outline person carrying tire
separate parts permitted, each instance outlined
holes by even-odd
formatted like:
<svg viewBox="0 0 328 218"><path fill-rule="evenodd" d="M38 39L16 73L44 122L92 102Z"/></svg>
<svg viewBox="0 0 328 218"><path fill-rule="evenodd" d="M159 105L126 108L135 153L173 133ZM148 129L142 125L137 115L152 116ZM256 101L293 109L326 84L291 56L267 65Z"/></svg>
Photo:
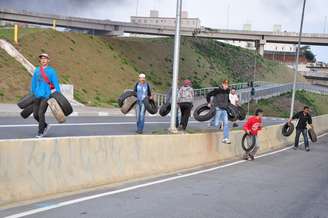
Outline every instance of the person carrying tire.
<svg viewBox="0 0 328 218"><path fill-rule="evenodd" d="M38 132L36 137L39 138L44 137L49 129L49 125L46 123L45 116L48 106L47 102L52 92L60 92L60 88L56 71L53 67L49 66L49 54L43 53L39 55L40 66L35 69L32 79L31 84L31 92L34 97L33 106L33 115L35 119L39 124Z"/></svg>
<svg viewBox="0 0 328 218"><path fill-rule="evenodd" d="M261 109L257 109L254 116L251 116L244 125L243 128L248 135L256 137L255 138L255 144L254 148L250 151L246 152L244 156L244 159L247 160L250 158L252 160L254 160L256 152L257 152L260 146L259 141L257 138L258 133L262 128L263 123L262 125L263 110ZM251 138L249 137L246 139L248 140Z"/></svg>
<svg viewBox="0 0 328 218"><path fill-rule="evenodd" d="M239 106L239 98L237 93L236 88L232 88L230 93L229 96L229 100L231 104L235 106ZM236 121L235 120L232 124L233 127L238 127L238 125Z"/></svg>
<svg viewBox="0 0 328 218"><path fill-rule="evenodd" d="M310 109L308 106L304 106L304 110L297 113L291 118L288 121L289 125L290 125L292 120L297 119L299 120L297 125L296 128L296 134L295 139L294 150L297 150L299 145L299 139L301 134L303 135L304 141L305 149L308 153L310 151L309 144L308 136L307 131L307 125L308 123L313 130L314 128L312 121L312 117L310 114Z"/></svg>
<svg viewBox="0 0 328 218"><path fill-rule="evenodd" d="M148 95L149 99L152 99L151 90L150 85L146 82L146 78L145 74L140 74L139 77L139 82L136 83L134 89L134 90L137 94L136 114L137 122L137 129L136 133L138 134L142 134L144 129L145 115L146 110L145 107L144 100Z"/></svg>
<svg viewBox="0 0 328 218"><path fill-rule="evenodd" d="M184 130L182 131L186 130L191 112L192 106L193 108L194 91L192 87L191 86L192 84L190 80L185 80L183 81L183 85L179 90L178 95L178 99L177 101L181 111L181 120L180 124L179 129Z"/></svg>
<svg viewBox="0 0 328 218"><path fill-rule="evenodd" d="M229 95L230 91L229 86L229 82L228 80L224 80L221 86L208 93L206 97L208 104L209 107L213 107L212 106L216 108L216 114L214 120L214 128L218 128L221 121L223 122L223 126L224 138L222 142L227 144L231 144L231 142L229 138L229 134L228 115L227 111L224 109L228 106L229 102Z"/></svg>

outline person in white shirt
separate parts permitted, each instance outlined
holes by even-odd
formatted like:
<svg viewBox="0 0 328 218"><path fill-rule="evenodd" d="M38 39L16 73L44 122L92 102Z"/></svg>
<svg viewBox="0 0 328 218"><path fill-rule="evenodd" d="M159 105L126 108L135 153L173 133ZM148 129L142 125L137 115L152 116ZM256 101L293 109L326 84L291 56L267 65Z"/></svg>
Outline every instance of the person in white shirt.
<svg viewBox="0 0 328 218"><path fill-rule="evenodd" d="M232 105L239 106L239 97L235 88L232 88L230 93L229 96L229 100ZM233 122L233 127L238 127L238 126L237 122Z"/></svg>

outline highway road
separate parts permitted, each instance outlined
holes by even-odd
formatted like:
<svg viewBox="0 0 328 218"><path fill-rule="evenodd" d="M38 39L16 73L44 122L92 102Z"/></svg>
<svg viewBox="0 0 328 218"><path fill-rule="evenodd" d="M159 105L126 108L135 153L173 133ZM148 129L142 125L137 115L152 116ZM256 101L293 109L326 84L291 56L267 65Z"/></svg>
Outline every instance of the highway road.
<svg viewBox="0 0 328 218"><path fill-rule="evenodd" d="M8 209L0 209L0 217L17 218L21 217L40 218L147 218L262 218L328 218L328 135L319 139L318 143L311 145L311 153L300 150L295 151L289 148L259 156L255 161L238 161L195 171L178 174L152 180L123 185L116 188L103 188L87 193L49 200Z"/></svg>
<svg viewBox="0 0 328 218"><path fill-rule="evenodd" d="M104 135L128 135L135 134L136 128L135 117L124 117L68 117L66 124L58 124L53 118L48 118L51 127L46 137L85 136ZM37 132L37 123L31 118L24 120L19 117L0 117L0 139L11 139L34 138ZM164 118L160 117L147 117L146 120L145 130L144 134L149 134L161 132L169 127L169 117ZM208 122L201 123L191 119L189 129L194 132L197 131L206 131L204 130L214 131L208 128ZM284 120L279 118L264 118L264 125L268 126L269 125L280 124L284 122ZM241 126L244 122L239 122Z"/></svg>

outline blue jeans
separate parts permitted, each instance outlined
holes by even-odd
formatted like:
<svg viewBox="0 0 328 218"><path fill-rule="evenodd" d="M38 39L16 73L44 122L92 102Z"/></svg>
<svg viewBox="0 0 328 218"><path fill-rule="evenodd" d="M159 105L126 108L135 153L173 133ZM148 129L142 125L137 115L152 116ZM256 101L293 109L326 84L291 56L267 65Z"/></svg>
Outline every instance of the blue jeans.
<svg viewBox="0 0 328 218"><path fill-rule="evenodd" d="M228 114L226 110L223 110L217 107L216 109L216 113L214 119L214 127L219 127L221 121L222 123L223 121L223 125L224 139L229 139L229 131L228 118Z"/></svg>
<svg viewBox="0 0 328 218"><path fill-rule="evenodd" d="M304 139L304 143L305 147L309 147L309 143L307 129L296 129L295 142L295 147L298 147L299 145L299 139L301 134L302 134Z"/></svg>
<svg viewBox="0 0 328 218"><path fill-rule="evenodd" d="M136 110L137 126L137 131L143 131L144 127L145 117L145 106L143 102L142 101L138 101L136 105Z"/></svg>

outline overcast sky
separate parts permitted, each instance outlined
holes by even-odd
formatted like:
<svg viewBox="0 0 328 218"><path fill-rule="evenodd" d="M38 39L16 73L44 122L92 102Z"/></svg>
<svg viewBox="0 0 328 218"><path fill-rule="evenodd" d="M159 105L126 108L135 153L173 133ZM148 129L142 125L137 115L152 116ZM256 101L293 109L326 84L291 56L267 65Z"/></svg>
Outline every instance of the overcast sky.
<svg viewBox="0 0 328 218"><path fill-rule="evenodd" d="M215 28L223 28L242 29L243 24L250 23L253 30L272 30L273 24L278 24L282 25L282 30L292 31L296 32L299 30L301 11L303 0L203 0L183 0L183 9L188 11L190 17L200 17L202 25ZM74 16L78 16L125 21L129 21L131 15L135 15L137 7L137 0L39 0L0 0L0 7L5 8L13 8L30 10L47 13L53 13ZM307 0L307 4L304 28L304 32L323 33L324 31L325 17L328 16L328 0ZM139 0L138 15L149 15L149 10L154 9L159 10L161 16L175 16L176 8L176 0ZM317 59L328 62L328 47L312 47L312 49L317 55ZM326 30L328 31L328 24Z"/></svg>

